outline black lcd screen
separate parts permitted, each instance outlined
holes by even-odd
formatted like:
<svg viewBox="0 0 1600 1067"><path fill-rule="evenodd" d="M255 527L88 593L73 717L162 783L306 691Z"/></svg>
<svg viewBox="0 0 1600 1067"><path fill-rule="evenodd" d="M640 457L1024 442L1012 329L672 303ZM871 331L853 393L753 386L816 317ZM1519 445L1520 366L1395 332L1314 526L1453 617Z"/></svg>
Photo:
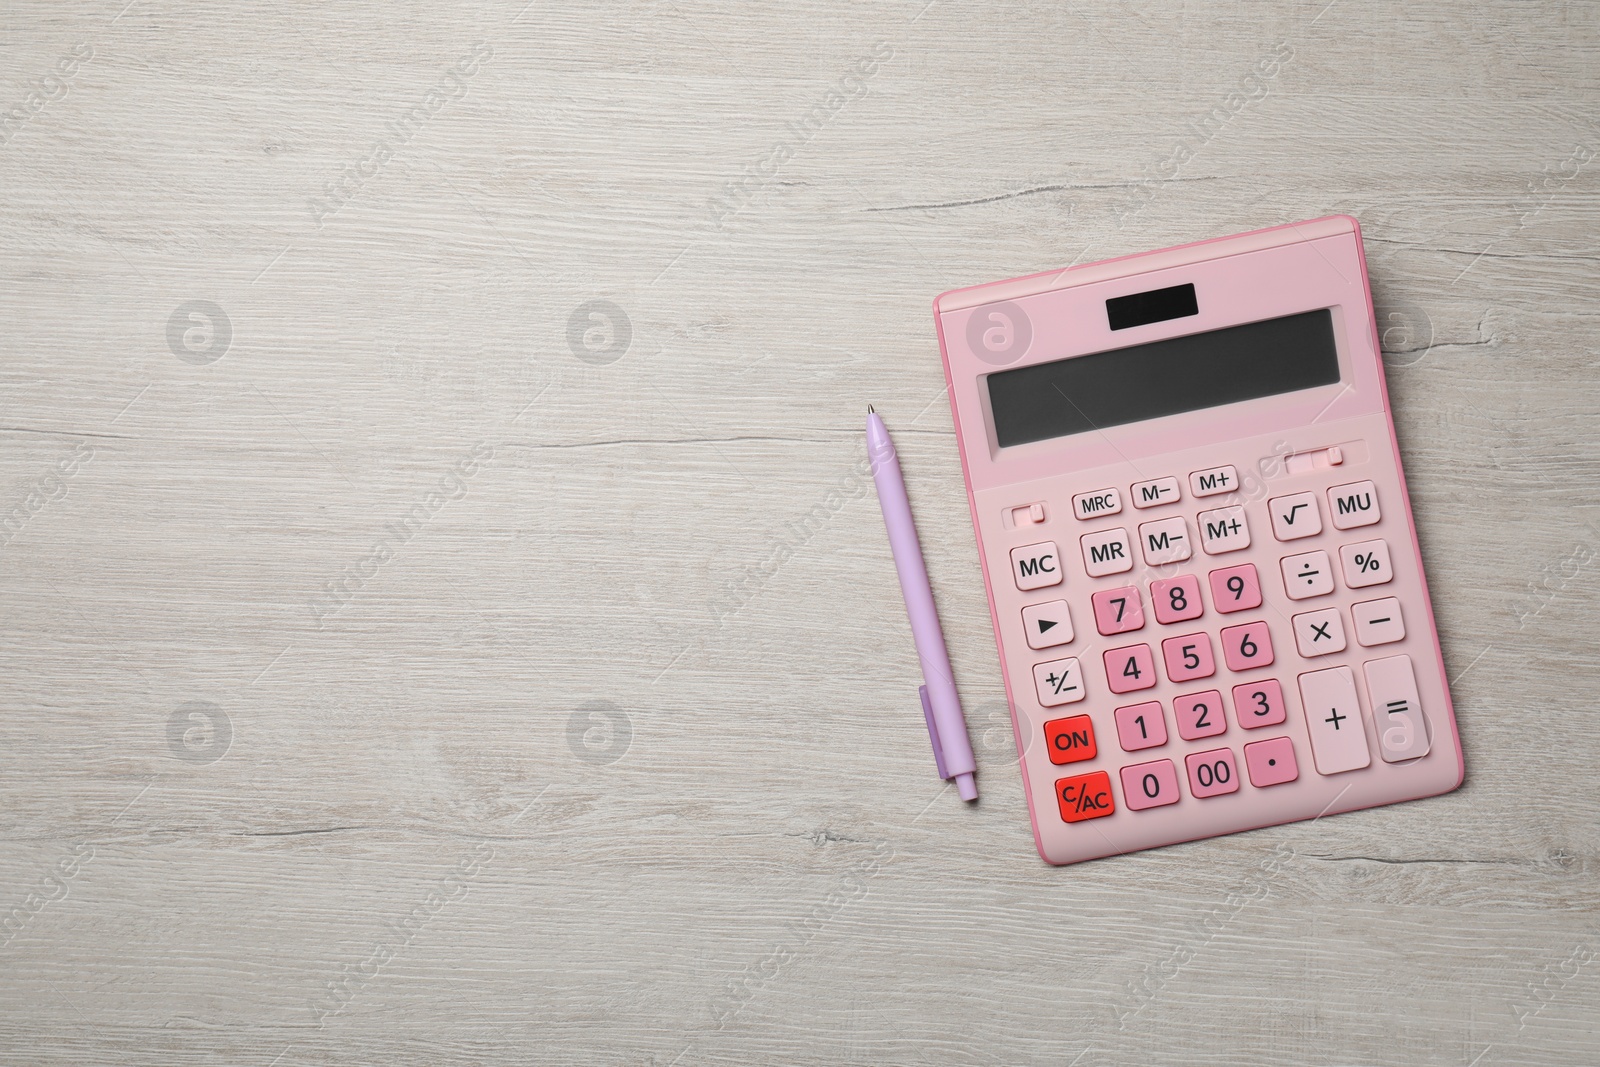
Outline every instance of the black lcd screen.
<svg viewBox="0 0 1600 1067"><path fill-rule="evenodd" d="M1340 376L1330 308L988 374L987 382L997 442L1004 447L1336 383Z"/></svg>
<svg viewBox="0 0 1600 1067"><path fill-rule="evenodd" d="M1108 299L1106 303L1109 327L1115 331L1199 314L1196 293L1193 283Z"/></svg>

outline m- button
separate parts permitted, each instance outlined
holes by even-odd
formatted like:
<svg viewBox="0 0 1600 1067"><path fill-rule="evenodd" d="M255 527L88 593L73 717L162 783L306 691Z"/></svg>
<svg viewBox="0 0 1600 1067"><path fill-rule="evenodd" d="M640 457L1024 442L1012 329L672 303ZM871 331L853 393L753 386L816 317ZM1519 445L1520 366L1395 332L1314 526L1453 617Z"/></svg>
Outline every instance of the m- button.
<svg viewBox="0 0 1600 1067"><path fill-rule="evenodd" d="M1010 554L1013 576L1018 589L1025 591L1060 584L1063 580L1057 545L1053 542L1042 542L1013 549Z"/></svg>

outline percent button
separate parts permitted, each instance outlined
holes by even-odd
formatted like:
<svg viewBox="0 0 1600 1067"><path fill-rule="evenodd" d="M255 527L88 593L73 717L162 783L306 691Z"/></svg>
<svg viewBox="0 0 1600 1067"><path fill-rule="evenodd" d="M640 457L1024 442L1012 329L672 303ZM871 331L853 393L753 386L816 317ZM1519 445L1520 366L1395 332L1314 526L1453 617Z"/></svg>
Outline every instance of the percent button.
<svg viewBox="0 0 1600 1067"><path fill-rule="evenodd" d="M1351 589L1384 584L1392 581L1394 577L1387 542L1380 539L1344 546L1339 550L1345 582Z"/></svg>

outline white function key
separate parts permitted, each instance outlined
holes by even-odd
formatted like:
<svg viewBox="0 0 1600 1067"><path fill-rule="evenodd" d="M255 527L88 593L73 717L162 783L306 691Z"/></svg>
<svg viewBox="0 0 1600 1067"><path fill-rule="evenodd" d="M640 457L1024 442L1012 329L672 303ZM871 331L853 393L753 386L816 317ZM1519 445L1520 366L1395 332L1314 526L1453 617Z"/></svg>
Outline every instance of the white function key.
<svg viewBox="0 0 1600 1067"><path fill-rule="evenodd" d="M1356 640L1362 646L1369 647L1401 641L1406 635L1400 602L1395 597L1355 604L1351 608Z"/></svg>
<svg viewBox="0 0 1600 1067"><path fill-rule="evenodd" d="M1316 769L1320 774L1330 775L1367 767L1370 763L1370 751L1359 707L1352 669L1346 665L1300 675L1299 684Z"/></svg>
<svg viewBox="0 0 1600 1067"><path fill-rule="evenodd" d="M1064 659L1037 664L1033 668L1038 700L1043 707L1052 707L1084 700L1085 693L1079 660L1075 657Z"/></svg>
<svg viewBox="0 0 1600 1067"><path fill-rule="evenodd" d="M1143 509L1177 502L1180 497L1179 483L1175 477L1167 477L1134 484L1131 488L1132 503L1135 508Z"/></svg>
<svg viewBox="0 0 1600 1067"><path fill-rule="evenodd" d="M1181 515L1163 520L1141 524L1138 529L1143 556L1147 565L1155 566L1188 560L1192 553L1185 519Z"/></svg>
<svg viewBox="0 0 1600 1067"><path fill-rule="evenodd" d="M1310 658L1344 651L1347 644L1341 617L1336 607L1295 615L1292 619L1292 627L1301 657Z"/></svg>
<svg viewBox="0 0 1600 1067"><path fill-rule="evenodd" d="M1384 539L1377 540L1342 546L1340 552L1345 584L1351 588L1358 588L1389 583L1394 578L1388 547Z"/></svg>
<svg viewBox="0 0 1600 1067"><path fill-rule="evenodd" d="M1330 593L1335 589L1331 561L1326 551L1319 550L1283 558L1280 564L1286 593L1292 600L1301 600Z"/></svg>
<svg viewBox="0 0 1600 1067"><path fill-rule="evenodd" d="M1040 604L1031 605L1021 610L1026 642L1031 649L1041 649L1069 643L1074 639L1074 633L1067 601L1059 600Z"/></svg>
<svg viewBox="0 0 1600 1067"><path fill-rule="evenodd" d="M1429 752L1430 742L1425 716L1421 708L1411 661L1407 655L1367 662L1364 667L1379 740L1380 754L1383 760L1390 763L1419 758Z"/></svg>
<svg viewBox="0 0 1600 1067"><path fill-rule="evenodd" d="M1197 497L1205 497L1235 491L1238 486L1238 476L1235 467L1230 464L1218 467L1191 473L1189 479L1193 495Z"/></svg>
<svg viewBox="0 0 1600 1067"><path fill-rule="evenodd" d="M1076 495L1072 498L1073 512L1078 519L1085 520L1120 513L1122 509L1122 502L1119 489L1109 488Z"/></svg>
<svg viewBox="0 0 1600 1067"><path fill-rule="evenodd" d="M1086 535L1080 539L1086 571L1092 578L1132 570L1133 564L1129 537L1125 527Z"/></svg>
<svg viewBox="0 0 1600 1067"><path fill-rule="evenodd" d="M1376 488L1372 481L1362 481L1331 488L1327 491L1332 523L1336 529L1345 530L1374 524L1380 521L1381 517Z"/></svg>
<svg viewBox="0 0 1600 1067"><path fill-rule="evenodd" d="M1274 536L1282 542L1317 535L1322 531L1322 523L1315 493L1306 492L1270 500L1268 505Z"/></svg>
<svg viewBox="0 0 1600 1067"><path fill-rule="evenodd" d="M1025 591L1060 584L1063 579L1057 546L1054 542L1043 542L1013 549L1010 554L1013 576L1018 589Z"/></svg>
<svg viewBox="0 0 1600 1067"><path fill-rule="evenodd" d="M1201 534L1203 548L1208 554L1218 555L1248 548L1252 542L1243 506L1236 505L1199 513L1197 520Z"/></svg>

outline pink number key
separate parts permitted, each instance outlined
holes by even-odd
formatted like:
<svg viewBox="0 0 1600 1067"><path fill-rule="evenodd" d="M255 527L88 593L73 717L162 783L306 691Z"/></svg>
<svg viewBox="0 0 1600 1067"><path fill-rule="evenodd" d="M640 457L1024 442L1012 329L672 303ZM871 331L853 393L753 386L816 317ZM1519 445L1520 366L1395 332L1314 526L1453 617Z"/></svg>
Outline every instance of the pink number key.
<svg viewBox="0 0 1600 1067"><path fill-rule="evenodd" d="M1262 601L1257 570L1253 564L1245 564L1234 567L1211 571L1209 577L1213 600L1218 613L1229 613L1259 607Z"/></svg>
<svg viewBox="0 0 1600 1067"><path fill-rule="evenodd" d="M1145 621L1139 591L1134 587L1123 587L1095 592L1091 599L1098 632L1102 635L1111 635L1142 629Z"/></svg>

